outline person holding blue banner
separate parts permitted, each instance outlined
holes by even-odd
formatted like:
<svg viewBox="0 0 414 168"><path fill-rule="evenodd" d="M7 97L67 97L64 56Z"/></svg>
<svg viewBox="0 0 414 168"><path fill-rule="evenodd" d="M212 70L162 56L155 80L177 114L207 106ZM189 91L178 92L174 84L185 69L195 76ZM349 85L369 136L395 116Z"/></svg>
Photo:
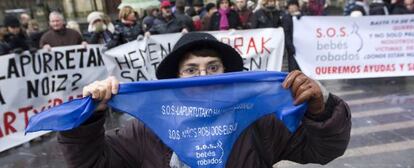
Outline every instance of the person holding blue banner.
<svg viewBox="0 0 414 168"><path fill-rule="evenodd" d="M350 111L347 104L340 98L328 92L319 84L299 71L292 71L281 83L283 90L290 89L295 104L301 104L307 102L307 109L299 127L293 133L273 114L265 115L250 123L245 128L230 147L229 155L227 160L211 160L193 163L185 157L186 153L181 151L190 150L192 142L170 145L166 141L154 128L164 126L168 121L164 123L155 123L151 126L147 125L150 121L132 120L123 127L105 133L104 124L108 101L118 96L119 82L113 76L101 81L97 81L85 87L83 91L83 96L90 96L100 102L92 116L77 128L71 130L59 132L58 139L63 151L68 167L137 167L153 168L171 167L175 168L198 167L228 167L232 168L271 167L276 163L282 160L288 160L304 164L309 163L325 164L342 155L346 149L350 138L351 122ZM157 79L171 79L175 78L196 79L200 76L206 77L210 75L218 77L222 74L243 71L243 61L239 53L229 46L220 42L209 33L186 33L178 40L173 50L158 66L156 73ZM215 157L219 148L223 151L224 145L219 141L215 144L195 146L197 158ZM223 134L238 129L231 125L221 128ZM211 103L225 103L230 96L221 94L223 102L213 102ZM196 87L189 95L196 97L199 92ZM139 104L148 100L133 100L129 104ZM154 108L153 117L158 118L162 117L160 113L156 113ZM178 139L191 134L176 134ZM246 115L245 121L251 114L236 113L240 115ZM172 106L167 114L171 115L174 111ZM166 98L170 91L164 89ZM207 102L212 102L207 97L202 97ZM249 105L241 106L237 108L249 108ZM222 89L218 86L207 89ZM188 94L182 92L175 92L174 94ZM192 133L202 136L198 131ZM163 99L154 95L154 99ZM153 104L144 104L145 108ZM279 96L281 100L287 98ZM215 161L222 163L215 165ZM149 100L155 102L162 100ZM236 118L234 115L229 118Z"/></svg>

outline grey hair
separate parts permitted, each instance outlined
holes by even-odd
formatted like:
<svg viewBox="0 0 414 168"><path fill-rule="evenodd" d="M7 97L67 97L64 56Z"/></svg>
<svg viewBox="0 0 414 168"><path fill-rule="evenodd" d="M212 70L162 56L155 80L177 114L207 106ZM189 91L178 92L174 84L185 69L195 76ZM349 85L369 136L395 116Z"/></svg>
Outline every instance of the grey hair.
<svg viewBox="0 0 414 168"><path fill-rule="evenodd" d="M52 20L50 19L51 17L52 16L54 15L57 16L63 20L64 22L64 17L60 12L54 11L50 13L49 16L49 20Z"/></svg>

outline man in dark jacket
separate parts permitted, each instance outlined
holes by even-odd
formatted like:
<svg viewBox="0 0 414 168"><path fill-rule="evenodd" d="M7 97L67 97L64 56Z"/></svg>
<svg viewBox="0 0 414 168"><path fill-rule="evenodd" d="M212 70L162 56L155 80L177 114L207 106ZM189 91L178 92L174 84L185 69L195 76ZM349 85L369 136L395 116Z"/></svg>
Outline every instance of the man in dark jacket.
<svg viewBox="0 0 414 168"><path fill-rule="evenodd" d="M170 33L183 32L187 32L191 29L184 23L184 21L174 16L171 9L171 4L169 0L163 0L160 6L161 14L161 16L154 20L154 21L153 25L149 31L152 34L163 34Z"/></svg>
<svg viewBox="0 0 414 168"><path fill-rule="evenodd" d="M6 42L8 47L3 47L6 49L2 49L7 53L11 53L11 52L19 54L26 50L30 50L31 43L25 32L24 32L18 19L18 18L12 15L7 15L4 20L4 24L7 30L7 32L4 36L4 42Z"/></svg>
<svg viewBox="0 0 414 168"><path fill-rule="evenodd" d="M274 27L272 28L277 28L282 26L282 21L281 16L282 18L282 13L278 8L278 1L276 0L262 0L260 6L260 7L255 13L254 11L254 16L252 20L252 28L269 28Z"/></svg>
<svg viewBox="0 0 414 168"><path fill-rule="evenodd" d="M330 94L319 84L299 71L294 71L288 75L282 85L286 89L291 88L296 103L308 102L308 108L301 125L295 133L290 133L283 123L272 115L263 116L245 129L233 146L226 167L234 168L269 167L281 160L289 160L301 163L316 163L325 164L343 154L350 139L351 119L350 112L346 103L335 95ZM185 164L179 160L175 152L168 147L146 126L141 122L137 120L130 121L126 126L106 134L103 125L105 121L104 111L108 108L106 104L112 94L117 94L119 82L115 78L111 77L105 80L96 82L85 87L83 91L84 96L92 95L94 99L101 100L93 116L77 129L58 133L58 141L63 149L63 153L69 167L83 168L90 167L138 167L153 168L181 167ZM211 35L206 33L187 33L180 38L174 47L173 51L162 61L157 69L156 74L158 79L181 78L219 74L243 70L243 61L239 53L229 46L220 42Z"/></svg>
<svg viewBox="0 0 414 168"><path fill-rule="evenodd" d="M188 31L194 31L195 29L193 23L193 21L191 17L185 13L185 0L176 0L176 1L175 5L176 9L174 13L175 18L181 22L184 23L186 28L188 28Z"/></svg>

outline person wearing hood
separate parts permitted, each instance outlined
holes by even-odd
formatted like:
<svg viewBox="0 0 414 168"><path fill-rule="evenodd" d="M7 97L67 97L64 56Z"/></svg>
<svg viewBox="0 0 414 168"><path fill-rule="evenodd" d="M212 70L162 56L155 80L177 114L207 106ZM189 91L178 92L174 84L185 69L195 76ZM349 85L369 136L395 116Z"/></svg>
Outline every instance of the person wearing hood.
<svg viewBox="0 0 414 168"><path fill-rule="evenodd" d="M7 32L4 36L4 40L7 44L8 46L8 50L4 50L8 53L12 53L11 52L19 54L26 50L30 50L28 49L34 50L31 52L36 52L36 49L32 47L30 39L27 36L25 32L21 26L21 24L17 17L16 17L12 15L7 15L4 20L4 24L7 30Z"/></svg>
<svg viewBox="0 0 414 168"><path fill-rule="evenodd" d="M344 153L350 138L351 124L351 119L349 107L343 100L327 91L319 84L299 71L295 71L288 74L281 87L292 90L294 99L299 103L308 102L308 108L300 126L294 134L290 133L284 124L273 115L266 115L260 118L246 128L236 141L233 146L226 164L227 168L240 168L263 167L271 168L274 164L282 160L288 160L300 163L314 163L325 164L338 157ZM108 110L107 102L113 94L117 94L119 81L112 76L102 81L97 81L83 88L83 96L92 95L93 99L100 101L92 117L79 127L68 131L62 131L58 133L58 140L69 168L104 167L124 167L189 168L186 164L143 122L136 119L130 120L124 127L105 132L104 124L105 120L104 111ZM185 34L178 40L173 49L159 65L156 71L157 79L189 78L204 77L208 75L217 75L225 73L243 71L243 60L239 53L232 47L219 41L213 36L207 33L190 32ZM212 100L208 103L216 102Z"/></svg>
<svg viewBox="0 0 414 168"><path fill-rule="evenodd" d="M56 11L54 11L49 14L49 22L50 28L47 32L43 34L40 40L40 47L49 51L52 47L63 46L76 45L81 44L86 45L86 42L83 42L83 40L80 33L79 33L75 30L67 28L66 29L64 18L62 14Z"/></svg>
<svg viewBox="0 0 414 168"><path fill-rule="evenodd" d="M112 38L112 34L114 31L114 29L111 30L110 28L113 27L112 23L107 24L105 21L105 17L104 13L95 11L89 14L87 18L88 24L89 22L88 29L88 33L86 33L85 37L87 37L87 42L90 44L105 44L109 42Z"/></svg>
<svg viewBox="0 0 414 168"><path fill-rule="evenodd" d="M217 8L217 12L214 13L211 17L210 21L209 30L221 30L238 29L242 29L242 24L240 20L239 16L237 12L230 8L230 1L228 0L217 0L216 4Z"/></svg>
<svg viewBox="0 0 414 168"><path fill-rule="evenodd" d="M139 17L138 13L130 6L124 6L120 11L118 17L119 18L121 22L117 24L115 24L115 30L113 34L112 38L105 46L109 49L117 46L123 44L136 40L138 36L143 34L143 28L140 22L138 21Z"/></svg>

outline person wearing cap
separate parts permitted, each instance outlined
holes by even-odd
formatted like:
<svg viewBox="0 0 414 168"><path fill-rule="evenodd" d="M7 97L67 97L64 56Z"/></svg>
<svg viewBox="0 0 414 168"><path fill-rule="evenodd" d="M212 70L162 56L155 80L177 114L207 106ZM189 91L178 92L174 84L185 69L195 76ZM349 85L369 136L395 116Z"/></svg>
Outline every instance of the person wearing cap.
<svg viewBox="0 0 414 168"><path fill-rule="evenodd" d="M11 52L19 54L26 50L32 49L31 50L32 52L36 52L35 48L31 47L32 45L30 40L27 36L24 30L22 29L21 24L17 17L13 15L7 15L4 20L4 24L7 30L7 32L4 36L4 40L7 44L9 49L5 49L5 53L11 53Z"/></svg>
<svg viewBox="0 0 414 168"><path fill-rule="evenodd" d="M350 138L351 121L349 108L343 100L325 90L316 82L299 71L289 73L282 85L287 89L291 89L297 103L308 102L308 109L301 125L295 133L290 133L283 123L271 115L264 116L245 129L233 146L226 167L233 168L269 167L281 160L289 160L301 163L316 163L325 164L338 157L344 153ZM173 151L162 142L146 125L135 119L129 122L123 127L106 133L103 125L105 121L104 111L108 109L106 104L113 94L117 94L119 82L113 76L101 81L97 81L83 88L83 96L92 95L93 99L100 101L98 106L92 117L79 127L72 130L59 132L58 139L64 156L69 167L155 167L159 168L176 167L187 167ZM234 72L243 71L243 60L237 51L231 47L218 41L215 37L207 33L190 32L183 35L174 46L172 52L161 62L156 71L157 79L185 78Z"/></svg>
<svg viewBox="0 0 414 168"><path fill-rule="evenodd" d="M122 7L119 13L118 17L121 21L120 23L116 24L115 25L115 32L114 32L111 40L106 44L106 48L110 49L111 48L133 41L137 39L139 35L143 35L144 33L141 23L138 21L139 17L137 12L130 6L125 6L123 7Z"/></svg>
<svg viewBox="0 0 414 168"><path fill-rule="evenodd" d="M216 4L217 8L217 12L215 12L212 16L210 21L209 30L221 30L238 29L242 29L241 21L237 12L230 8L230 1L228 0L217 0Z"/></svg>
<svg viewBox="0 0 414 168"><path fill-rule="evenodd" d="M163 34L170 33L185 32L189 32L191 29L181 20L176 18L171 9L172 6L170 1L168 0L163 0L160 5L160 9L161 13L159 17L155 19L153 25L149 31L150 32L145 35L152 34Z"/></svg>
<svg viewBox="0 0 414 168"><path fill-rule="evenodd" d="M87 42L90 44L105 44L109 42L112 38L112 33L115 31L113 26L112 23L106 23L105 21L105 17L104 13L96 11L94 11L89 14L87 18L88 24L89 22L88 29L88 33L86 33L85 37L87 37Z"/></svg>

